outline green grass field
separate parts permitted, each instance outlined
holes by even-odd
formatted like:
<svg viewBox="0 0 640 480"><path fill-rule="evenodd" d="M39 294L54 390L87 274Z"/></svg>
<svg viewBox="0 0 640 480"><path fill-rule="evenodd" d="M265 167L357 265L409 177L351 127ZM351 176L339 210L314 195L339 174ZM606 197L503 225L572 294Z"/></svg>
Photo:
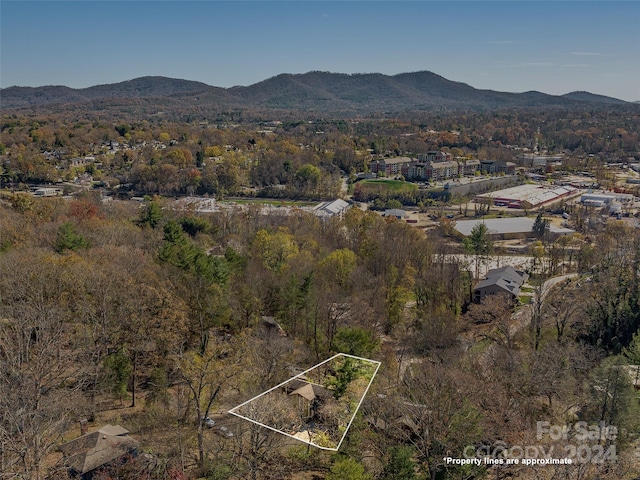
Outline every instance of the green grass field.
<svg viewBox="0 0 640 480"><path fill-rule="evenodd" d="M385 191L392 193L398 193L406 191L410 192L418 189L417 184L395 180L364 180L359 183L365 192L374 192L378 193Z"/></svg>

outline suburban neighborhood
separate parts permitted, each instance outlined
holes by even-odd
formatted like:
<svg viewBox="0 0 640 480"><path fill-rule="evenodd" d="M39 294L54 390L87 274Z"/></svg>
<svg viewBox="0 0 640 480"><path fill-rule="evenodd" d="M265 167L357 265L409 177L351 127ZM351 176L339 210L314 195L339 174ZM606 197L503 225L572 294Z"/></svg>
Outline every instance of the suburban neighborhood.
<svg viewBox="0 0 640 480"><path fill-rule="evenodd" d="M0 480L640 480L640 123L639 2L7 2L1 2L0 175Z"/></svg>

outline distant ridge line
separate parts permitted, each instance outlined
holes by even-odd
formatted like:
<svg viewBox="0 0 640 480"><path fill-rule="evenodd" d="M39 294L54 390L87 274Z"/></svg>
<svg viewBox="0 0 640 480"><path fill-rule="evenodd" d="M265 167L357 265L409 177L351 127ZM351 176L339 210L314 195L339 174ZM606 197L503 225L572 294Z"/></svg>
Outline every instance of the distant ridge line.
<svg viewBox="0 0 640 480"><path fill-rule="evenodd" d="M276 109L327 112L335 111L361 113L413 111L437 109L442 110L472 109L485 110L515 107L564 107L632 105L638 104L610 97L577 90L560 96L534 91L513 93L475 88L465 83L452 81L432 72L424 71L386 75L378 73L358 73L352 74L311 71L303 74L280 74L251 85L226 88L212 86L201 82L158 76L147 76L110 84L103 84L77 89L59 85L32 87L11 86L0 90L0 108L5 109L43 107L50 105L91 104L96 101L108 103L117 100L154 100L160 104L165 101L169 106L177 102L184 106L207 106L223 108Z"/></svg>

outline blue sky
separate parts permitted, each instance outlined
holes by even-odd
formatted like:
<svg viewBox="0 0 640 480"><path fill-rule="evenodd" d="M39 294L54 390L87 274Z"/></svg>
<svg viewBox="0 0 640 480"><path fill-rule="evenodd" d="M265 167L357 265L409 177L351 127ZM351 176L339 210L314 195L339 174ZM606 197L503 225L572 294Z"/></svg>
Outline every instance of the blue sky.
<svg viewBox="0 0 640 480"><path fill-rule="evenodd" d="M201 81L216 86L250 85L280 73L302 73L313 70L347 73L398 73L425 70L484 89L515 92L537 90L551 94L562 94L579 89L632 101L640 100L640 3L636 1L407 1L204 1L0 1L0 86L66 85L77 88L122 81L146 75L157 75Z"/></svg>

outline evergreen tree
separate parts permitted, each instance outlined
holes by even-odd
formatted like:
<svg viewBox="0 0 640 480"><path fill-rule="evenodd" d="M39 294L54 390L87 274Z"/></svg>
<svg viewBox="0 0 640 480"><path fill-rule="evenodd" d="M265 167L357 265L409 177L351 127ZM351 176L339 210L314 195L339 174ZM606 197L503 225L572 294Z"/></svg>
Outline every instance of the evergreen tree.
<svg viewBox="0 0 640 480"><path fill-rule="evenodd" d="M541 213L539 213L536 218L532 227L532 231L536 237L541 238L546 237L550 230L550 223L548 219L544 219Z"/></svg>
<svg viewBox="0 0 640 480"><path fill-rule="evenodd" d="M158 256L161 261L171 264L177 267L209 282L220 284L226 283L229 273L229 265L225 258L208 255L200 248L193 243L184 232L180 224L173 220L169 220L164 227L164 243L161 248Z"/></svg>
<svg viewBox="0 0 640 480"><path fill-rule="evenodd" d="M76 251L81 248L89 248L90 242L81 235L76 233L73 226L70 222L66 222L59 228L54 247L56 252L61 254L66 250Z"/></svg>
<svg viewBox="0 0 640 480"><path fill-rule="evenodd" d="M467 252L475 256L476 268L476 278L479 278L479 262L481 258L488 257L491 253L493 249L493 244L488 229L484 223L478 223L472 228L470 236L464 239L463 244L464 247Z"/></svg>
<svg viewBox="0 0 640 480"><path fill-rule="evenodd" d="M388 462L384 469L383 478L390 480L418 480L415 471L415 464L412 458L414 454L413 448L409 446L401 446L399 447L393 447L390 451L390 457Z"/></svg>
<svg viewBox="0 0 640 480"><path fill-rule="evenodd" d="M131 363L123 348L106 357L104 361L105 374L104 379L110 391L115 398L121 401L125 398L127 394L126 387L132 371Z"/></svg>
<svg viewBox="0 0 640 480"><path fill-rule="evenodd" d="M357 378L360 372L360 369L358 365L354 363L352 359L347 357L342 365L337 369L335 378L328 382L329 385L334 387L334 397L337 399L341 398L346 392L351 382Z"/></svg>
<svg viewBox="0 0 640 480"><path fill-rule="evenodd" d="M150 226L152 228L156 228L160 223L162 219L162 214L160 206L154 201L150 201L144 210L138 223L143 226L146 225Z"/></svg>
<svg viewBox="0 0 640 480"><path fill-rule="evenodd" d="M171 220L166 223L164 230L164 243L159 253L159 260L169 263L183 270L189 270L193 267L197 253L197 249L193 243L191 243L183 231L182 228L177 222Z"/></svg>

